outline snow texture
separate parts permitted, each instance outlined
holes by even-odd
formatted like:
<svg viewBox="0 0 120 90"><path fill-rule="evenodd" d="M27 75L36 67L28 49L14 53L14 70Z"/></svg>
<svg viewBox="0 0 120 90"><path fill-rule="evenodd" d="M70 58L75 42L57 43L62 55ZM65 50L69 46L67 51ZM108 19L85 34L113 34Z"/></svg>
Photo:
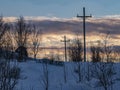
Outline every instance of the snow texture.
<svg viewBox="0 0 120 90"><path fill-rule="evenodd" d="M74 71L75 63L71 62L66 62L68 63L65 63L67 80L65 84L64 79L64 66L60 66L47 64L48 72L48 82L49 82L48 86L48 90L105 90L101 87L94 87L97 85L95 85L98 80L94 78L93 78L89 81L83 80L80 82L76 81L78 80L77 75ZM43 72L44 72L43 63L37 63L34 61L28 61L26 62L21 62L17 65L21 68L21 73L19 81L18 79L18 84L16 86L15 90L45 90L45 86L44 81L45 76ZM120 78L120 63L117 63L113 66L115 66L117 73L116 77ZM113 86L113 90L120 90L120 81L118 80ZM85 66L88 64L80 63L84 66ZM84 72L83 66L82 68L82 72Z"/></svg>

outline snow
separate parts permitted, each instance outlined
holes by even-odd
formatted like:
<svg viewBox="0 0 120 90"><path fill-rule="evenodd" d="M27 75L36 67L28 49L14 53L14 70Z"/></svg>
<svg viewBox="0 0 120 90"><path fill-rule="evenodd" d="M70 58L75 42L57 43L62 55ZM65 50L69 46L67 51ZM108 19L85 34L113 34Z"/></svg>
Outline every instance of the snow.
<svg viewBox="0 0 120 90"><path fill-rule="evenodd" d="M21 68L21 77L19 81L17 82L19 82L17 86L19 86L16 88L21 89L22 87L22 90L31 90L29 89L34 88L34 90L39 90L41 88L40 83L39 79L40 81L41 68L39 64L34 62L21 62L23 63L19 63L19 67Z"/></svg>
<svg viewBox="0 0 120 90"><path fill-rule="evenodd" d="M105 90L101 87L95 87L95 85L98 80L94 78L89 81L86 81L84 80L80 82L77 82L78 79L76 74L74 73L73 72L73 68L75 65L74 63L70 62L66 63L65 62L66 69L67 81L65 84L64 79L64 70L63 66L52 65L48 64L47 67L48 65L48 76L49 74L48 79L49 83L48 88L49 86L48 90ZM20 79L19 79L17 84L15 90L45 90L45 86L43 81L44 77L43 68L43 63L37 63L34 61L28 61L26 62L21 62L17 65L21 68L21 72ZM117 72L118 72L116 76L120 78L120 63L116 63L115 66ZM119 90L120 86L120 81L119 81L114 85L113 86L114 90ZM85 63L84 65L86 65Z"/></svg>

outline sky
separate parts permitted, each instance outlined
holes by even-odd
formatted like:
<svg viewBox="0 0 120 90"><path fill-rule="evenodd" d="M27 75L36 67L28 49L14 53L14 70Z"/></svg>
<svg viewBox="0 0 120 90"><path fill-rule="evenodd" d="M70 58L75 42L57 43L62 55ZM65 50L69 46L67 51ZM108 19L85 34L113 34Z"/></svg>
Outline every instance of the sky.
<svg viewBox="0 0 120 90"><path fill-rule="evenodd" d="M40 28L42 31L44 35L42 35L42 46L47 47L54 47L63 46L65 45L61 42L59 41L63 40L64 35L66 35L68 40L69 39L71 40L75 38L76 38L76 34L78 35L79 33L81 40L83 37L83 28L82 19L74 18L78 15L76 14L82 15L83 13L82 8L85 7L86 7L86 14L88 15L92 14L93 18L87 19L86 32L86 36L87 46L90 46L89 43L90 42L96 43L96 41L103 39L104 35L109 32L111 35L112 40L111 38L110 44L113 45L119 46L120 44L120 0L0 0L0 14L5 17L5 21L7 22L11 22L16 21L19 16L23 16L26 18L24 19L33 20L33 23L38 24Z"/></svg>
<svg viewBox="0 0 120 90"><path fill-rule="evenodd" d="M67 35L69 39L75 38L72 36L79 32L82 37L83 30L82 25L82 18L80 22L79 20L75 18L77 14L82 15L82 8L85 7L86 7L86 14L88 15L92 14L94 17L98 17L96 18L91 18L93 19L87 21L86 34L89 38L86 40L89 42L93 40L96 41L100 39L99 37L101 37L101 34L106 34L107 32L111 33L112 39L117 46L119 44L115 42L120 39L120 30L119 32L120 24L119 26L120 20L120 0L0 0L0 11L1 15L5 16L7 22L9 21L11 22L17 20L17 19L19 16L23 16L29 20L30 19L35 20L35 24L37 20L39 23L40 29L42 29L45 35L44 36L45 40L44 38L45 43L42 45L51 46L58 46L58 44L62 45L61 44L60 40L63 39L63 35Z"/></svg>
<svg viewBox="0 0 120 90"><path fill-rule="evenodd" d="M96 17L104 16L109 15L119 15L120 13L120 0L0 0L0 13L4 16L35 16L41 16L54 17L52 16L63 18L68 18L75 17L77 13L78 14L82 15L82 8L85 7L86 7L86 10L87 14L91 14Z"/></svg>

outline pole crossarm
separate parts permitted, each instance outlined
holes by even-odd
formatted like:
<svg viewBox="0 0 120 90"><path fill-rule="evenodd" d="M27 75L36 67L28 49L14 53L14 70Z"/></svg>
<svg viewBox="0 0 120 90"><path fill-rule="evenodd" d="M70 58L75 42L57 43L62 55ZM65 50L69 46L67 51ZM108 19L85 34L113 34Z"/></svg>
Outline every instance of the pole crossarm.
<svg viewBox="0 0 120 90"><path fill-rule="evenodd" d="M81 16L77 15L77 18L84 18L84 16ZM93 16L91 15L89 16L85 16L85 18L89 18Z"/></svg>

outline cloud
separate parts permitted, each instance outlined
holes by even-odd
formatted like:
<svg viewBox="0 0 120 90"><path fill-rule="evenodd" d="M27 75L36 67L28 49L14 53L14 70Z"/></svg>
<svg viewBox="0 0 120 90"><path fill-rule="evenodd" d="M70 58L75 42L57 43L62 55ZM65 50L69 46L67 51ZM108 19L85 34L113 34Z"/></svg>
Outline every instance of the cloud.
<svg viewBox="0 0 120 90"><path fill-rule="evenodd" d="M79 19L75 17L71 18L64 18L52 17L54 16L50 17L41 16L35 17L30 17L26 16L25 19L26 20L30 21L35 24L42 29L43 34L47 35L51 35L51 39L50 37L46 38L47 39L51 40L56 43L58 42L55 42L56 38L58 39L62 34L62 36L65 35L74 35L78 34L82 36L83 30L83 26L82 19ZM114 39L116 41L120 39L120 15L110 15L106 16L97 18L94 17L90 19L87 19L86 24L86 34L89 40L94 40L92 39L96 40L99 39L98 36L101 37L101 34L107 34L109 32L111 35L112 39ZM3 19L7 22L13 22L11 21L15 22L17 18L15 17L6 17ZM55 37L52 37L53 36Z"/></svg>
<svg viewBox="0 0 120 90"><path fill-rule="evenodd" d="M30 16L32 17L27 16L23 18L25 18L25 20L31 21L31 22L36 24L37 25L42 29L43 29L43 32L48 33L46 32L51 33L69 33L67 32L72 33L82 33L82 19L79 19L75 17L71 18L66 18L50 17L40 16L36 17ZM115 33L115 35L119 35L120 33L120 29L119 31L120 27L120 15L113 15L111 16L110 15L106 16L97 18L93 17L93 18L87 20L86 25L86 32L90 35L97 33L108 33L108 32L114 35ZM7 22L16 22L17 18L18 17L4 17L4 21Z"/></svg>
<svg viewBox="0 0 120 90"><path fill-rule="evenodd" d="M3 17L3 20L6 22L16 22L17 18L18 17Z"/></svg>
<svg viewBox="0 0 120 90"><path fill-rule="evenodd" d="M82 34L83 30L83 26L82 26L83 24L81 18L80 20L75 18L69 19L52 18L47 18L47 19L42 20L44 19L41 20L43 21L39 21L37 18L38 21L34 20L36 21L32 21L35 23L44 31L42 32L49 33L54 33L59 34L66 33L70 33L74 34L78 33ZM100 18L102 19L98 18L100 19L96 18L91 19L87 20L86 25L86 31L88 34L89 35L97 34L101 33L105 34L109 32L110 33L113 35L119 35L120 33L120 24L119 26L120 21L119 19L109 18L111 19L105 18Z"/></svg>
<svg viewBox="0 0 120 90"><path fill-rule="evenodd" d="M120 19L120 15L105 15L107 16L103 16L103 18L109 18L107 19L115 18L113 19L117 18L115 19Z"/></svg>
<svg viewBox="0 0 120 90"><path fill-rule="evenodd" d="M26 20L39 21L49 20L52 21L61 21L65 22L66 21L75 21L73 20L78 21L79 21L76 17L70 18L61 18L53 16L48 17L46 16L25 16L24 19ZM14 22L20 17L4 17L4 21L7 22Z"/></svg>

